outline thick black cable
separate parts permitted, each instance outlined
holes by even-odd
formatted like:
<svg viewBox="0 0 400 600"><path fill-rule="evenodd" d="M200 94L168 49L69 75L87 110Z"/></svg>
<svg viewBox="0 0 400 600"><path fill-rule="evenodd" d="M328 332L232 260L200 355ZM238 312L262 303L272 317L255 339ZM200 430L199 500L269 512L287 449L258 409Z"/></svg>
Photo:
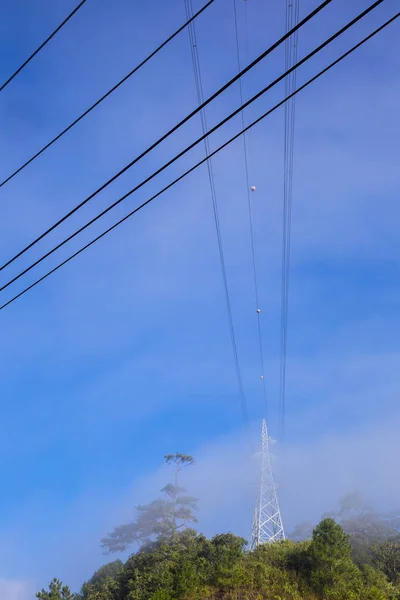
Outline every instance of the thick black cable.
<svg viewBox="0 0 400 600"><path fill-rule="evenodd" d="M57 135L4 180L0 182L0 189L48 149L56 142L59 140L77 124L103 102L107 98L155 56L168 44L184 30L187 26L210 6L215 0L209 0L197 13L193 15L190 21L186 22L162 43L142 61L107 92Z"/></svg>
<svg viewBox="0 0 400 600"><path fill-rule="evenodd" d="M263 120L287 102L291 97L296 95L302 91L372 38L393 22L400 17L400 12L399 12L382 25L367 36L349 50L318 73L304 84L296 89L291 96L285 98L251 123L211 153L208 157L204 158L146 201L140 205L77 251L56 266L8 301L0 307L0 311L4 309L61 268L86 250L109 233L164 193L202 165L210 158L214 156L226 147ZM126 194L126 197L133 193L134 189Z"/></svg>
<svg viewBox="0 0 400 600"><path fill-rule="evenodd" d="M261 374L265 417L268 421L268 405L265 375L265 367L263 346L261 324L261 313L259 297L259 292L257 272L257 266L255 244L253 221L253 215L251 203L250 192L249 165L247 142L247 137L245 132L243 135L243 145L246 189L250 236L254 288L255 304L255 311L257 322L258 341L260 358ZM238 21L236 0L233 0L234 24L235 28L236 48L236 54L238 69L239 73L241 69L239 34ZM239 79L239 91L241 104L243 104L243 90L242 79ZM242 129L245 129L244 109L241 112L241 119ZM246 15L246 37L247 35L247 17ZM247 11L247 3L244 10Z"/></svg>
<svg viewBox="0 0 400 600"><path fill-rule="evenodd" d="M132 194L137 191L174 163L201 142L221 127L247 107L287 77L292 72L308 61L315 55L359 21L385 0L376 0L376 2L366 9L351 21L344 26L324 42L299 61L288 70L273 81L212 128L206 134L201 136L145 179L138 184L129 192L121 197L93 218L22 271L0 287L0 292L8 287L63 246L85 230Z"/></svg>
<svg viewBox="0 0 400 600"><path fill-rule="evenodd" d="M208 129L206 111L204 107L200 112L200 119L204 140L205 154L207 159L206 163L212 203L214 221L216 232L223 285L228 322L234 361L235 370L241 405L242 415L246 428L248 425L248 414L247 401L244 389L237 346L230 296L220 224L218 202L212 160L208 158L211 152L210 148L209 139L207 136ZM195 24L192 22L188 29L189 34L189 38L198 103L202 105L204 101L203 85L202 80ZM185 7L188 18L193 11L192 0L185 0Z"/></svg>
<svg viewBox="0 0 400 600"><path fill-rule="evenodd" d="M245 68L206 100L203 104L195 109L171 129L123 168L84 200L75 207L29 244L0 267L0 272L8 266L21 256L45 237L107 187L138 162L186 123L243 76L257 64L270 54L284 42L295 30L293 30L283 36L253 61ZM302 20L297 26L296 30L303 26L334 0L325 0L319 6Z"/></svg>
<svg viewBox="0 0 400 600"><path fill-rule="evenodd" d="M32 60L51 40L67 23L84 4L85 4L86 0L82 0L75 8L60 24L51 34L24 62L0 87L0 92L2 92L13 80Z"/></svg>

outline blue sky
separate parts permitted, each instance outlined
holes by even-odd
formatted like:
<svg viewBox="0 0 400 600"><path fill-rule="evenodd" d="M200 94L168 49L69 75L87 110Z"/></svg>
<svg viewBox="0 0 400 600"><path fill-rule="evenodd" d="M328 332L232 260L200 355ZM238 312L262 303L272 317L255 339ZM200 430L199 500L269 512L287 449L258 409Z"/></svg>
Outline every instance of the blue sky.
<svg viewBox="0 0 400 600"><path fill-rule="evenodd" d="M187 481L200 497L200 526L208 533L228 528L247 536L256 489L255 470L247 466L248 445L254 448L259 421L263 413L242 148L240 139L215 158L214 166L230 293L251 426L249 435L244 435L229 336L206 169L202 168L39 287L1 313L1 381L0 464L3 488L0 515L0 595L12 600L24 600L56 575L76 589L103 560L97 541L113 526L132 516L134 505L152 497L169 475L160 466L164 452L192 452L199 460ZM356 485L380 504L400 504L400 488L393 477L399 425L399 212L399 39L397 23L297 98L287 390L287 441L277 465L284 517L289 525L332 508L340 494ZM5 260L101 184L197 105L187 32L183 34L54 147L1 190L0 255ZM0 97L1 179L11 172L108 89L184 21L184 3L91 0ZM277 437L281 236L284 110L280 110L251 132L248 139L251 183L257 186L253 201L271 434ZM0 74L4 80L76 4L16 0L7 6L0 24ZM237 72L232 0L217 0L196 23L205 97ZM2 282L67 233L125 192L200 134L200 120L195 119L2 275ZM278 2L247 0L249 27L248 51L244 34L244 2L237 0L243 62L252 59L284 32L284 11ZM170 181L204 154L201 146L52 258L48 268ZM299 37L299 56L304 55L368 4L336 0ZM299 84L396 11L396 0L387 0L374 13L298 73ZM284 69L283 48L242 81L245 99ZM210 126L239 104L238 86L217 100L207 113ZM246 123L282 97L283 85L245 112ZM240 128L238 118L211 139L212 149ZM5 299L22 289L22 281L1 296ZM302 16L318 3L301 1ZM27 276L27 284L44 271L44 265Z"/></svg>

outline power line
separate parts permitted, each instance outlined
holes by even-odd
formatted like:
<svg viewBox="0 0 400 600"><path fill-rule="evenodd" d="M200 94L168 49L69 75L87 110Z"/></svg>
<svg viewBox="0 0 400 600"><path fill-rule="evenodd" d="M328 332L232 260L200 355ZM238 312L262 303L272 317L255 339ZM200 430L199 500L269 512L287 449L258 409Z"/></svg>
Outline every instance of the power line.
<svg viewBox="0 0 400 600"><path fill-rule="evenodd" d="M279 417L280 423L280 439L284 442L286 402L286 373L287 351L288 312L289 294L290 261L291 243L291 228L293 175L295 120L295 96L285 105L284 155L284 190L282 236L282 272L281 295L281 349L280 372L280 413ZM298 31L292 37L287 39L285 43L285 65L286 69L297 61L298 45ZM286 7L286 29L288 32L299 19L299 0L287 0ZM285 92L288 96L296 88L296 71L293 71L285 80Z"/></svg>
<svg viewBox="0 0 400 600"><path fill-rule="evenodd" d="M82 0L76 7L60 24L51 34L24 62L0 87L0 92L2 92L13 80L32 60L51 40L67 23L78 11L81 7L85 4L86 0Z"/></svg>
<svg viewBox="0 0 400 600"><path fill-rule="evenodd" d="M255 303L255 311L257 322L258 339L260 359L262 388L263 388L263 394L265 417L268 418L268 405L265 378L264 354L262 338L261 323L261 313L259 297L259 290L257 276L257 269L255 243L254 234L252 209L250 195L249 166L247 139L246 132L242 136L243 142L245 177L246 189L250 236L253 274ZM241 69L239 35L237 9L236 0L233 0L234 21L235 27L236 49L237 63L239 73ZM243 89L242 80L240 77L239 82L240 103L243 104ZM242 129L245 129L244 109L241 112L241 119ZM246 15L246 39L247 37L247 13ZM247 1L245 4L245 11L247 11Z"/></svg>
<svg viewBox="0 0 400 600"><path fill-rule="evenodd" d="M308 87L310 85L360 47L393 22L400 17L400 12L388 20L345 53L326 67L300 87L296 88L291 96L285 98L251 123L215 150L207 157L197 163L161 190L106 230L48 272L1 306L0 310L4 309L61 268L120 225L149 204L155 199L172 187L226 147L271 114L286 103L289 99ZM126 196L130 195L133 191L132 189Z"/></svg>
<svg viewBox="0 0 400 600"><path fill-rule="evenodd" d="M197 13L193 15L191 19L185 23L163 42L142 61L107 92L57 135L11 174L2 181L0 183L0 189L11 180L54 144L97 107L107 98L155 56L168 44L184 30L187 26L210 6L215 0L209 0Z"/></svg>
<svg viewBox="0 0 400 600"><path fill-rule="evenodd" d="M212 128L179 153L124 195L66 238L43 255L22 271L0 287L0 292L7 288L59 249L94 223L123 201L133 193L137 191L161 173L205 139L213 133L271 89L306 62L359 21L385 0L376 0L376 2L366 9L316 48L268 85L260 91Z"/></svg>
<svg viewBox="0 0 400 600"><path fill-rule="evenodd" d="M212 95L200 106L195 109L171 129L145 150L96 190L39 236L20 251L0 267L0 272L7 267L59 226L128 170L148 154L171 135L188 122L191 118L197 114L256 65L270 54L283 43L287 38L317 15L322 9L332 2L332 0L325 0L320 5L300 22L294 30L285 34L277 41L239 73L230 80L216 92Z"/></svg>
<svg viewBox="0 0 400 600"><path fill-rule="evenodd" d="M229 288L226 269L221 230L217 197L212 160L208 158L211 152L210 149L209 139L207 135L208 128L207 123L206 110L204 107L200 112L200 118L204 141L207 169L211 195L212 200L213 214L216 232L221 270L229 328L233 353L234 363L237 382L241 402L242 416L246 426L248 426L248 416L247 401L244 389L237 347L236 337L233 319ZM193 69L197 94L198 102L200 106L204 103L204 97L202 79L195 25L193 21L188 28ZM185 0L185 5L187 17L188 19L193 12L192 0Z"/></svg>

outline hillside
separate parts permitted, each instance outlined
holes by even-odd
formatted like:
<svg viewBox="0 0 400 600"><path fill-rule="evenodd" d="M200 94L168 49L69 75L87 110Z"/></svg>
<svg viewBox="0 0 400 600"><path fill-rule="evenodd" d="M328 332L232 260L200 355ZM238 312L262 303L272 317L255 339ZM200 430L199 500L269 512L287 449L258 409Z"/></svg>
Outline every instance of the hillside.
<svg viewBox="0 0 400 600"><path fill-rule="evenodd" d="M244 540L229 533L216 536L210 540L192 530L185 530L170 540L148 546L130 557L125 564L118 560L102 567L83 587L79 595L74 595L57 580L53 581L49 590L38 593L37 598L43 600L298 600L400 600L400 544L388 542L379 548L373 550L373 564L356 564L353 559L350 538L332 518L326 518L314 529L311 540L300 542L287 541L261 547L254 552L245 552L246 544Z"/></svg>

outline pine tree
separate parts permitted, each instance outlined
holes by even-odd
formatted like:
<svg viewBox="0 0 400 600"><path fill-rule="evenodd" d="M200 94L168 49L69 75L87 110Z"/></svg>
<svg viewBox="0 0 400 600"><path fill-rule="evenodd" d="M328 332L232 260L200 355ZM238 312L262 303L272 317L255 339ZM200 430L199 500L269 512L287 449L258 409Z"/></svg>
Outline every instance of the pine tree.
<svg viewBox="0 0 400 600"><path fill-rule="evenodd" d="M74 600L75 596L71 592L68 586L63 586L62 582L55 578L50 583L48 592L43 589L35 595L38 600Z"/></svg>
<svg viewBox="0 0 400 600"><path fill-rule="evenodd" d="M136 544L140 547L151 547L152 543L172 539L175 534L189 525L197 522L194 512L197 508L197 499L186 495L186 489L179 485L179 473L185 468L194 464L194 459L190 456L179 453L164 456L166 464L174 465L174 482L166 485L161 491L166 497L155 500L146 505L137 506L137 521L117 527L108 537L102 539L101 543L106 552L111 553L124 551L131 545Z"/></svg>

